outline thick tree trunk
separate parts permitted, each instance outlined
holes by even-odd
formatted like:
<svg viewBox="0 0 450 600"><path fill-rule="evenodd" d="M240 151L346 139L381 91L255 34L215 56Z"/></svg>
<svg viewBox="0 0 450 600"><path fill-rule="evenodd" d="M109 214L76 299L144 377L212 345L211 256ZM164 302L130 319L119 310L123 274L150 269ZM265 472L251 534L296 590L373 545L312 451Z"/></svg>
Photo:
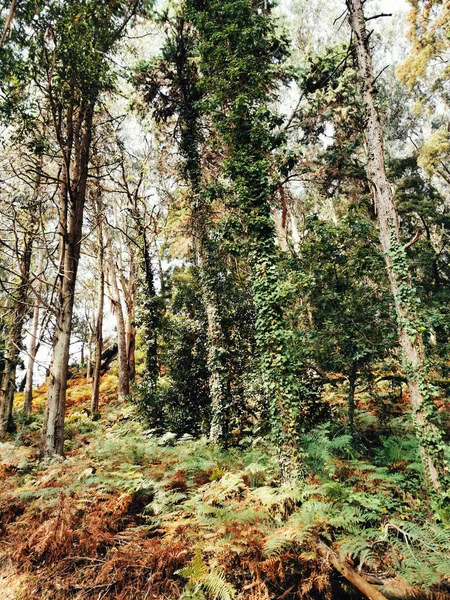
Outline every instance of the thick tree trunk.
<svg viewBox="0 0 450 600"><path fill-rule="evenodd" d="M100 200L99 200L97 210L98 215L97 234L97 306L97 310L94 337L94 345L93 375L92 384L91 411L94 417L99 414L99 393L101 373L101 358L103 350L103 323L104 301L104 288L105 284L104 269L104 251L103 228L103 213Z"/></svg>
<svg viewBox="0 0 450 600"><path fill-rule="evenodd" d="M64 152L63 182L61 186L60 203L60 247L59 297L57 308L57 319L53 342L49 386L41 445L42 457L50 458L56 455L63 456L66 395L71 332L76 280L81 247L82 230L92 131L93 105L78 107L77 122L73 124L74 106L69 107L67 117L68 140ZM69 168L73 161L73 169Z"/></svg>
<svg viewBox="0 0 450 600"><path fill-rule="evenodd" d="M8 432L12 432L14 428L13 415L12 416L14 394L15 390L15 383L17 359L18 352L15 345L21 341L16 327L14 332L12 329L9 334L4 369L2 377L0 392L0 440L3 439Z"/></svg>
<svg viewBox="0 0 450 600"><path fill-rule="evenodd" d="M226 444L228 438L230 401L230 378L228 366L228 357L222 324L220 317L220 311L216 295L207 283L206 264L200 264L203 298L208 326L208 353L209 387L211 399L211 413L210 438L212 442Z"/></svg>
<svg viewBox="0 0 450 600"><path fill-rule="evenodd" d="M367 114L367 124L365 132L367 148L367 172L378 217L380 229L380 239L386 263L398 320L400 342L404 355L410 398L422 460L425 477L437 493L447 490L449 466L446 462L443 449L445 445L439 428L437 411L433 401L433 390L429 377L422 337L423 325L420 319L415 290L412 285L405 251L400 242L398 215L393 200L393 193L386 174L383 134L377 107L372 62L362 0L347 0L350 25L352 30L358 71L363 90L363 98Z"/></svg>
<svg viewBox="0 0 450 600"><path fill-rule="evenodd" d="M117 270L115 265L113 255L110 259L109 283L111 287L112 297L112 301L116 318L118 339L118 351L119 373L118 393L119 399L124 399L129 395L130 391L129 373L128 362L127 349L126 330L122 304L117 281Z"/></svg>

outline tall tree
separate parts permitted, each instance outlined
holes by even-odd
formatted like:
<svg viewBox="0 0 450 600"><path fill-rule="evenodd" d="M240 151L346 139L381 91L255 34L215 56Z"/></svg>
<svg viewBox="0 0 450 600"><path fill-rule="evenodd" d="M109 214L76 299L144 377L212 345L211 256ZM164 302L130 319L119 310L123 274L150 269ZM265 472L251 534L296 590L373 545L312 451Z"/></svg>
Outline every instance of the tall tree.
<svg viewBox="0 0 450 600"><path fill-rule="evenodd" d="M354 49L358 73L363 91L363 99L366 111L367 125L365 134L367 146L367 172L379 221L381 244L385 258L398 320L400 342L404 355L411 405L419 443L425 477L441 500L448 499L450 464L449 450L444 441L434 400L435 393L429 375L422 335L425 325L420 315L416 292L411 282L405 247L401 244L398 215L393 199L393 191L386 175L383 131L378 110L371 52L362 0L347 0L350 25L354 41Z"/></svg>
<svg viewBox="0 0 450 600"><path fill-rule="evenodd" d="M217 245L213 240L214 234L213 209L214 187L202 163L201 154L206 144L202 131L203 112L201 108L202 93L199 87L200 74L194 59L195 51L195 32L184 3L178 15L166 23L166 39L160 61L140 69L137 80L147 103L152 106L157 121L166 121L176 115L175 133L182 158L180 169L187 188L186 197L189 213L189 233L191 240L191 257L198 271L201 286L203 303L207 322L209 386L211 401L211 416L210 437L213 442L227 444L228 424L232 402L230 389L231 371L230 357L223 328L223 310L220 299L220 271Z"/></svg>
<svg viewBox="0 0 450 600"><path fill-rule="evenodd" d="M271 202L274 189L271 177L271 154L282 141L275 131L280 122L270 109L278 84L284 78L283 62L287 53L286 41L277 29L270 11L270 2L255 0L230 0L226 2L197 0L189 0L188 4L198 35L198 48L202 77L201 86L207 111L218 133L224 158L224 175L232 185L232 192L247 244L247 251L252 273L252 292L256 315L255 332L265 390L269 401L273 436L280 453L280 464L286 477L297 470L300 453L299 434L302 427L300 410L297 366L293 363L290 348L292 333L286 327L279 284L278 250L271 210Z"/></svg>

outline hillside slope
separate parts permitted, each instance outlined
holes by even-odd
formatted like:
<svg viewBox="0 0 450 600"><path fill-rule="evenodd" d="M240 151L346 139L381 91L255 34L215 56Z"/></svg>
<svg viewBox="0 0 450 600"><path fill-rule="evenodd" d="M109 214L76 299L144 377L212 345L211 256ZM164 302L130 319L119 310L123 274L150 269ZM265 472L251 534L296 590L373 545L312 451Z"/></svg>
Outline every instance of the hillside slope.
<svg viewBox="0 0 450 600"><path fill-rule="evenodd" d="M361 597L331 565L344 559L390 598L416 584L442 590L441 598L445 598L445 580L450 572L449 531L426 523L424 499L410 491L414 462L391 453L396 474L386 466L372 466L353 450L347 435L331 439L323 426L308 437L308 455L314 457L310 476L302 481L281 484L275 457L263 439L246 447L222 451L203 440L194 440L187 435L180 439L169 432L159 437L146 430L131 404L117 402L115 377L109 374L102 379L102 419L92 422L87 409L90 388L84 379L72 379L68 397L66 460L43 464L38 462L37 449L46 386L35 391L36 415L21 424L15 438L1 445L0 541L2 598L21 600L32 598L59 600L112 599L242 598L255 599Z"/></svg>

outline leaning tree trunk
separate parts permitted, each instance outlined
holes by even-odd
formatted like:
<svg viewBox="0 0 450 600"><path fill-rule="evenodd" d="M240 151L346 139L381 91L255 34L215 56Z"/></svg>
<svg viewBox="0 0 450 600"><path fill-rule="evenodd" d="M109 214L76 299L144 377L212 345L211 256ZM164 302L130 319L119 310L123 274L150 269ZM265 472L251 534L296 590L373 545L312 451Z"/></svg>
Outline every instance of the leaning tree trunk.
<svg viewBox="0 0 450 600"><path fill-rule="evenodd" d="M63 181L61 185L59 226L60 238L60 269L58 275L59 296L57 306L56 325L53 340L49 388L41 444L41 452L43 457L63 456L65 411L70 343L77 271L81 248L82 230L92 132L93 104L78 107L77 123L73 123L74 110L73 106L68 109L67 122L69 140L66 145L64 155ZM73 170L69 169L73 158Z"/></svg>
<svg viewBox="0 0 450 600"><path fill-rule="evenodd" d="M449 479L449 465L445 455L445 445L441 431L438 425L439 419L433 400L434 396L433 387L430 381L422 337L424 325L420 316L416 293L411 281L405 249L401 244L398 217L393 198L393 193L386 174L383 132L377 107L375 85L370 47L362 0L347 0L350 24L353 36L358 72L363 91L363 99L367 114L367 123L365 132L367 148L367 171L378 216L381 242L393 295L399 328L399 337L404 357L413 416L417 434L425 477L437 494L448 491Z"/></svg>
<svg viewBox="0 0 450 600"><path fill-rule="evenodd" d="M30 269L31 265L32 250L34 234L25 233L24 249L20 266L20 279L16 295L11 300L13 304L11 315L11 323L7 337L4 369L2 374L0 392L0 439L3 439L7 432L13 430L13 420L12 413L15 388L16 369L19 358L22 336L23 326L28 310L27 302L28 300Z"/></svg>

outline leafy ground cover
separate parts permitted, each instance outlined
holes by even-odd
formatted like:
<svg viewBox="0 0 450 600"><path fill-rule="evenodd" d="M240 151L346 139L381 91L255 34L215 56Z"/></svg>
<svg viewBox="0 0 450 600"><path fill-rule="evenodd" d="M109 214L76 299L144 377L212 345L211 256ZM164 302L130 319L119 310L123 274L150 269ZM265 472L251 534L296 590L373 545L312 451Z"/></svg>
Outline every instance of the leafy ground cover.
<svg viewBox="0 0 450 600"><path fill-rule="evenodd" d="M326 424L310 432L304 441L310 474L305 480L282 483L273 449L262 439L223 451L203 440L166 433L162 436L145 429L132 404L117 401L115 375L106 375L102 381L102 419L93 422L88 412L89 384L83 379L71 379L68 397L66 460L40 464L37 451L46 386L35 391L36 413L27 421L23 419L14 438L0 445L0 549L5 598L20 600L31 598L62 600L69 598L204 599L339 598L360 597L333 569L322 548L332 553L381 589L389 598L419 590L434 590L436 597L445 598L450 569L450 529L430 518L430 507L421 487L420 467L413 435L402 416L390 420L390 435L385 437L368 410L358 412L359 428L363 433L359 445L336 424ZM369 456L373 437L377 436L377 451ZM330 395L330 401L339 404L338 394Z"/></svg>

